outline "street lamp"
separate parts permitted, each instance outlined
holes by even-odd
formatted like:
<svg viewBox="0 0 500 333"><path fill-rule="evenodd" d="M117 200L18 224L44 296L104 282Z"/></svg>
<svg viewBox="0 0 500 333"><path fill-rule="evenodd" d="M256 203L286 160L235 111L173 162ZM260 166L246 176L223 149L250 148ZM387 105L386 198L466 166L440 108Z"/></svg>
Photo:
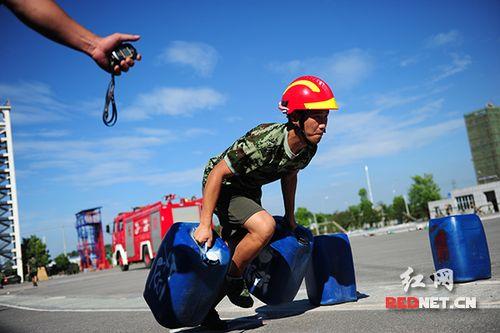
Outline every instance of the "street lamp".
<svg viewBox="0 0 500 333"><path fill-rule="evenodd" d="M407 195L403 194L403 197L405 205L407 215L410 216L410 214L409 207L407 201L406 196Z"/></svg>
<svg viewBox="0 0 500 333"><path fill-rule="evenodd" d="M372 204L374 203L374 201L372 193L371 185L369 176L368 167L369 166L365 165L365 172L367 181L369 197Z"/></svg>

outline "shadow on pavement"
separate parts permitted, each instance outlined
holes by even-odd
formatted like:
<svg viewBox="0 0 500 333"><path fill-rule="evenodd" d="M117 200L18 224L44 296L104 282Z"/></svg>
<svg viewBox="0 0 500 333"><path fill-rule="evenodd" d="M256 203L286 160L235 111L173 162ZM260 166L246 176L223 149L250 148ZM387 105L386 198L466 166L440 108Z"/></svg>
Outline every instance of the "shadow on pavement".
<svg viewBox="0 0 500 333"><path fill-rule="evenodd" d="M264 305L256 309L256 315L237 318L227 321L228 325L228 329L224 332L242 331L254 329L264 326L263 320L268 320L284 318L299 315L311 309L315 308L315 306L311 305L308 300L300 300L275 306ZM177 332L188 333L211 332L201 327L196 327L179 331Z"/></svg>
<svg viewBox="0 0 500 333"><path fill-rule="evenodd" d="M258 314L264 319L276 319L283 318L300 315L311 309L315 308L316 306L310 304L309 300L305 299L282 304L273 306L269 305L262 306L256 309L257 314Z"/></svg>
<svg viewBox="0 0 500 333"><path fill-rule="evenodd" d="M356 291L357 296L357 300L369 297L369 295L362 293L358 291Z"/></svg>
<svg viewBox="0 0 500 333"><path fill-rule="evenodd" d="M256 315L232 319L227 321L228 325L228 329L224 331L213 331L216 332L223 332L244 331L258 328L264 326L263 320L269 320L278 319L301 315L302 314L317 307L310 304L309 300L305 299L301 300L298 300L274 306L266 305L256 308ZM193 328L188 328L177 332L190 333L211 332L202 327L197 327ZM358 301L360 299L369 297L369 295L363 293L357 292Z"/></svg>
<svg viewBox="0 0 500 333"><path fill-rule="evenodd" d="M256 315L237 318L231 320L227 320L228 325L228 329L223 331L211 331L204 328L200 326L179 331L176 332L181 333L190 333L213 332L223 332L244 331L254 329L264 326L261 316L257 314Z"/></svg>

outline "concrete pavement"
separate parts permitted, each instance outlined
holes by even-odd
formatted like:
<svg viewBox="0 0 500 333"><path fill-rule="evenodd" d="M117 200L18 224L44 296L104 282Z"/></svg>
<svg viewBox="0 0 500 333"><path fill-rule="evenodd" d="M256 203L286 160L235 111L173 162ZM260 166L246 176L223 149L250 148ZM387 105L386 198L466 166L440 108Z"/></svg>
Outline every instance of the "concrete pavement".
<svg viewBox="0 0 500 333"><path fill-rule="evenodd" d="M225 298L218 307L221 316L231 320L230 328L235 331L250 330L258 332L290 332L375 331L428 331L437 329L447 331L477 330L482 331L498 331L500 327L498 316L500 312L500 219L491 219L484 222L492 263L492 279L454 285L452 293L442 287L435 289L429 277L434 271L427 232L423 230L370 237L351 237L351 243L354 257L358 292L366 296L355 302L331 306L313 307L309 304L304 284L293 302L276 307L267 306L257 300L253 309L241 309L234 306ZM37 289L28 284L10 286L0 291L0 332L4 327L9 332L28 332L35 326L37 332L87 332L91 331L130 332L144 331L161 332L167 331L156 323L142 297L142 293L148 270L136 265L128 272L122 272L117 269L55 278L41 283ZM441 296L445 297L476 296L479 309L461 310L436 310L390 311L385 309L385 296ZM414 274L424 274L426 287L412 290L405 295L399 276L410 266L415 270ZM173 331L192 332L201 332L196 328L188 328Z"/></svg>

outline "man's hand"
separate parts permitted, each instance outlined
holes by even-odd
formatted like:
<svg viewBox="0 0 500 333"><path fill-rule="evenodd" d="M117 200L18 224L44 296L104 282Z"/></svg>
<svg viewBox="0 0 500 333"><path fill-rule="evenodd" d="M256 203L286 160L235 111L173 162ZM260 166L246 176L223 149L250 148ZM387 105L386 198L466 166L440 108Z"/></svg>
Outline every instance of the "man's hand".
<svg viewBox="0 0 500 333"><path fill-rule="evenodd" d="M205 243L206 243L208 248L212 247L213 237L213 233L210 225L206 226L200 223L194 234L194 239L201 245Z"/></svg>
<svg viewBox="0 0 500 333"><path fill-rule="evenodd" d="M0 0L0 2L6 5L15 15L27 25L39 33L56 42L67 46L76 50L87 54L103 69L108 72L113 72L118 76L122 71L126 72L135 62L131 59L125 60L113 68L110 68L109 59L112 51L119 45L124 42L131 41L137 41L141 36L116 33L103 38L99 37L72 19L57 3L52 0L39 0L35 1L25 0ZM141 60L141 56L137 55L137 60Z"/></svg>
<svg viewBox="0 0 500 333"><path fill-rule="evenodd" d="M98 37L92 44L93 48L90 52L92 59L104 70L111 73L112 72L116 75L120 75L122 71L127 72L130 67L134 66L134 59L128 58L125 60L121 61L120 65L117 65L113 68L110 67L109 59L112 51L122 43L129 41L136 41L141 37L138 35L132 35L126 34L116 33L103 38ZM141 61L141 55L139 53L136 60Z"/></svg>

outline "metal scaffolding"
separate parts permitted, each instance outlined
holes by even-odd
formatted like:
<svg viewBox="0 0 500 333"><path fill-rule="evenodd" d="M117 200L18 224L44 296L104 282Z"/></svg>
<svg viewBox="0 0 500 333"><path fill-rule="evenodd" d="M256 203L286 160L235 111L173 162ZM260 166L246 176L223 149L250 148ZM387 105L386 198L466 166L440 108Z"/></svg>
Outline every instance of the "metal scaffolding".
<svg viewBox="0 0 500 333"><path fill-rule="evenodd" d="M17 274L21 277L21 282L24 281L23 267L19 223L19 217L17 195L12 134L10 116L11 107L8 104L0 107L0 269L3 269L5 264L9 262L12 264L12 268L17 270Z"/></svg>
<svg viewBox="0 0 500 333"><path fill-rule="evenodd" d="M500 180L500 107L496 106L489 102L485 108L468 114L464 116L466 124L470 147L471 151L478 184L483 184L498 181Z"/></svg>
<svg viewBox="0 0 500 333"><path fill-rule="evenodd" d="M76 215L76 226L78 238L78 251L81 259L80 264L81 270L88 269L106 269L110 267L109 263L106 258L105 248L103 234L101 216L101 207L97 207L78 212Z"/></svg>

